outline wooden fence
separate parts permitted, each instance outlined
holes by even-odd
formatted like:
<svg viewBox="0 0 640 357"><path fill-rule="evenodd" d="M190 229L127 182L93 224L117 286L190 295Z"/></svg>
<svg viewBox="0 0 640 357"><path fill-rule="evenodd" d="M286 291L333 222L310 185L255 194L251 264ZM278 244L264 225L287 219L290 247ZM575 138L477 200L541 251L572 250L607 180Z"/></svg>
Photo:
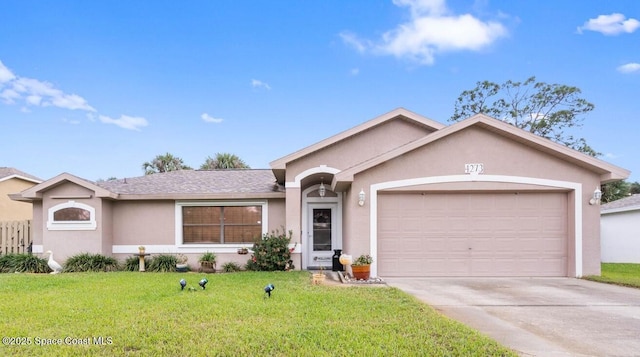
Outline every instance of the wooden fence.
<svg viewBox="0 0 640 357"><path fill-rule="evenodd" d="M30 248L32 240L31 220L25 220L23 221L10 221L0 222L0 254L21 253L27 253Z"/></svg>

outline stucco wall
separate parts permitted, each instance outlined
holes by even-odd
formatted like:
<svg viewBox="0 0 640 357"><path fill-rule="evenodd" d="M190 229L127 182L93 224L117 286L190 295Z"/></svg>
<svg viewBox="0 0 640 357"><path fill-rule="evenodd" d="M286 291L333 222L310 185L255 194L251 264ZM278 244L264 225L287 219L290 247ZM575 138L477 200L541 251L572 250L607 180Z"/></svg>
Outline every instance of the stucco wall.
<svg viewBox="0 0 640 357"><path fill-rule="evenodd" d="M344 210L351 223L345 226L344 236L350 239L349 250L355 254L369 251L369 204L362 207L357 206L355 197L362 187L368 195L370 186L375 183L404 179L433 176L454 175L464 175L464 164L469 163L484 163L485 175L499 175L532 177L553 180L575 182L583 185L582 205L583 215L582 225L583 239L583 274L600 274L599 213L599 206L589 206L588 201L595 187L599 186L599 176L545 153L513 141L484 129L472 127L439 140L356 175L344 204ZM465 184L461 189L482 188L485 184ZM435 188L439 190L454 189L456 185L442 184ZM574 273L574 257L569 256L569 275ZM549 190L548 187L530 186L528 190ZM569 208L572 212L573 194L569 194ZM505 189L518 189L506 184ZM571 213L568 222L574 222ZM575 232L570 232L570 242ZM491 190L501 190L498 186ZM568 251L573 252L573 247Z"/></svg>
<svg viewBox="0 0 640 357"><path fill-rule="evenodd" d="M602 255L601 253L602 262L609 263L640 263L640 227L638 222L640 222L640 210L632 210L634 211L619 212L603 214L601 217L601 239Z"/></svg>
<svg viewBox="0 0 640 357"><path fill-rule="evenodd" d="M287 165L286 172L286 182L294 181L295 176L304 171L312 167L316 167L325 164L333 168L344 169L390 150L394 148L415 140L426 135L430 132L426 128L418 126L405 120L394 120L377 126L353 136L346 140L342 141L306 156L301 160L297 160Z"/></svg>
<svg viewBox="0 0 640 357"><path fill-rule="evenodd" d="M94 197L94 192L90 190L71 183L64 183L45 192L42 203L42 211L40 212L41 226L43 250L45 252L49 250L53 251L55 259L59 262L65 261L67 257L81 253L106 254L103 250L103 224L99 219L103 214L101 199ZM73 201L91 206L95 209L95 215L97 223L96 229L92 230L48 230L47 225L49 208L68 201Z"/></svg>
<svg viewBox="0 0 640 357"><path fill-rule="evenodd" d="M33 218L32 204L27 202L14 201L9 198L8 195L18 193L35 185L35 183L15 178L14 178L3 181L0 181L0 221L28 220Z"/></svg>
<svg viewBox="0 0 640 357"><path fill-rule="evenodd" d="M175 201L171 200L150 200L148 201L117 201L113 203L113 245L171 245L175 244Z"/></svg>

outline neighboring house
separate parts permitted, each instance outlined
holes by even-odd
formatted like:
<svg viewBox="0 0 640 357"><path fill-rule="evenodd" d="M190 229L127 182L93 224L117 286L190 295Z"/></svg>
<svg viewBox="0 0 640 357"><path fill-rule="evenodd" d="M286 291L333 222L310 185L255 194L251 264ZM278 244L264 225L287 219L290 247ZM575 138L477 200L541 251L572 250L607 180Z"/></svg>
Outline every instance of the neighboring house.
<svg viewBox="0 0 640 357"><path fill-rule="evenodd" d="M601 206L601 251L602 262L609 263L640 263L640 194L636 194L631 196L608 203Z"/></svg>
<svg viewBox="0 0 640 357"><path fill-rule="evenodd" d="M579 276L600 273L600 208L589 203L600 184L627 178L630 172L487 116L477 115L449 127L404 109L397 109L272 162L268 170L180 171L95 183L64 173L11 197L34 203L34 252L52 250L62 259L78 252L108 253L121 259L137 252L138 245L145 245L148 253L178 252L188 255L192 264L205 250L217 253L220 261L245 262L248 257L236 254L237 247L248 246L259 235L281 227L293 231L294 264L301 269L330 265L334 248L355 256L368 253L373 256L372 274L383 277L400 276Z"/></svg>
<svg viewBox="0 0 640 357"><path fill-rule="evenodd" d="M13 168L5 167L0 167L0 222L7 221L11 221L28 220L32 218L33 210L31 203L20 202L10 199L9 194L11 194L22 191L42 182L42 180L36 177Z"/></svg>

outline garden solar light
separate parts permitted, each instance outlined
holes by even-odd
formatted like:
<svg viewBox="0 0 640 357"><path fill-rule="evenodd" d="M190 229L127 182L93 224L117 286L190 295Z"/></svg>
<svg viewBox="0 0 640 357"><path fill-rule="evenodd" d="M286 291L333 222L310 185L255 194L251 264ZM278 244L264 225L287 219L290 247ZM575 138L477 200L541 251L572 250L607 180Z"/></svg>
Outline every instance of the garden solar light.
<svg viewBox="0 0 640 357"><path fill-rule="evenodd" d="M275 288L273 284L268 284L264 289L266 295L264 296L267 297L267 295L270 299L271 293Z"/></svg>
<svg viewBox="0 0 640 357"><path fill-rule="evenodd" d="M181 290L184 290L185 286L186 288L187 283L185 279L181 279L180 282Z"/></svg>
<svg viewBox="0 0 640 357"><path fill-rule="evenodd" d="M208 282L209 281L205 278L203 278L203 279L199 281L199 285L201 286L204 291L205 287L205 286Z"/></svg>

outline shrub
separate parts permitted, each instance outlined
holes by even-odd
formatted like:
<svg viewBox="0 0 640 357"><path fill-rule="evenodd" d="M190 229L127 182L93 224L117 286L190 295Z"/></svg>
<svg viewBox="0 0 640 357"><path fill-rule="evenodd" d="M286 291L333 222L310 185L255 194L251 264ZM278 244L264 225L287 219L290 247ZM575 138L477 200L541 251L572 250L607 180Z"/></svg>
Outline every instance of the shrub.
<svg viewBox="0 0 640 357"><path fill-rule="evenodd" d="M253 244L253 253L251 258L247 263L247 270L264 271L281 271L294 268L291 259L291 253L288 246L291 240L292 231L288 231L288 235L277 230L267 234Z"/></svg>
<svg viewBox="0 0 640 357"><path fill-rule="evenodd" d="M106 272L118 270L118 263L116 259L112 257L109 257L99 254L81 253L68 258L64 265L64 272Z"/></svg>
<svg viewBox="0 0 640 357"><path fill-rule="evenodd" d="M146 269L147 271L156 272L176 272L177 257L174 255L165 254L157 255L150 259L148 266Z"/></svg>
<svg viewBox="0 0 640 357"><path fill-rule="evenodd" d="M46 260L30 254L9 254L0 256L0 273L24 272L29 273L46 273L50 271Z"/></svg>
<svg viewBox="0 0 640 357"><path fill-rule="evenodd" d="M139 257L137 256L131 256L127 258L126 259L124 263L123 270L128 271L139 271ZM146 258L144 258L146 268L149 264L151 259Z"/></svg>
<svg viewBox="0 0 640 357"><path fill-rule="evenodd" d="M222 265L222 272L229 273L241 271L241 267L238 263L234 262L227 262Z"/></svg>

